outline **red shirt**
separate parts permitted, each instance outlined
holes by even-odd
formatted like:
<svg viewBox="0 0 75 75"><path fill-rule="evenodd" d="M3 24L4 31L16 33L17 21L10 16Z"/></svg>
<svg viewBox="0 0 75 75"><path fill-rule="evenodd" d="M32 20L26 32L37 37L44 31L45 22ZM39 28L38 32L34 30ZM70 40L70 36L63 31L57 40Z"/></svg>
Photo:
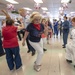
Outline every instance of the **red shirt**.
<svg viewBox="0 0 75 75"><path fill-rule="evenodd" d="M19 46L17 36L17 27L13 26L6 26L2 28L3 41L3 47L6 48L11 48Z"/></svg>

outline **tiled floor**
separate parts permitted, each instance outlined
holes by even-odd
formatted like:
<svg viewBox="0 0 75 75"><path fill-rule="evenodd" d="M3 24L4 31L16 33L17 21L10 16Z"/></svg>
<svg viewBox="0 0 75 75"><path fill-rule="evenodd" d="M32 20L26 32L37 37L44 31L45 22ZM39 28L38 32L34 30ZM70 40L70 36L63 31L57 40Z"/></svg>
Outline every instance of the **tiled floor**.
<svg viewBox="0 0 75 75"><path fill-rule="evenodd" d="M44 54L42 62L41 71L40 72L36 72L33 68L33 64L36 58L36 54L35 56L31 56L31 53L29 53L28 55L26 46L23 47L21 44L21 42L19 42L20 44L21 52L21 56L23 64L23 65L22 69L20 69L16 71L10 72L7 65L6 61L5 56L0 57L0 75L75 75L75 69L72 64L68 64L65 60L65 49L62 48L62 40L59 39L61 38L57 39L52 38L50 41L50 44L47 45L47 50Z"/></svg>

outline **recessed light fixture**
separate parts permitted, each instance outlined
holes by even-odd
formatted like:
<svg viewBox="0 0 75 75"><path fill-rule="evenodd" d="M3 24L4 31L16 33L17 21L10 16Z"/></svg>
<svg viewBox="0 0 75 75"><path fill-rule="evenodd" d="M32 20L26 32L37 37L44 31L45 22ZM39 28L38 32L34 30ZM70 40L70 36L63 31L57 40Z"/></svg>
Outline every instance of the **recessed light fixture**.
<svg viewBox="0 0 75 75"><path fill-rule="evenodd" d="M25 7L23 8L29 11L33 10L29 8L27 8L29 7Z"/></svg>
<svg viewBox="0 0 75 75"><path fill-rule="evenodd" d="M41 9L47 11L45 10L49 10L45 7L42 7Z"/></svg>
<svg viewBox="0 0 75 75"><path fill-rule="evenodd" d="M71 1L69 0L61 0L61 3L69 3Z"/></svg>
<svg viewBox="0 0 75 75"><path fill-rule="evenodd" d="M17 1L13 0L5 0L8 2L14 4L19 4Z"/></svg>
<svg viewBox="0 0 75 75"><path fill-rule="evenodd" d="M37 3L43 3L43 1L41 0L33 0Z"/></svg>
<svg viewBox="0 0 75 75"><path fill-rule="evenodd" d="M75 12L70 12L71 14L75 14Z"/></svg>

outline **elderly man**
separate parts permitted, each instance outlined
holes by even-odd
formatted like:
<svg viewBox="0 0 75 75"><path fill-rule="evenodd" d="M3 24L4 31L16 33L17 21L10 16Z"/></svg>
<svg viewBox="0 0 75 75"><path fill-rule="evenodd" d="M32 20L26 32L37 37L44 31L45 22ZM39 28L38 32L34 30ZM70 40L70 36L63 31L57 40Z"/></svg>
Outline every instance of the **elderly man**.
<svg viewBox="0 0 75 75"><path fill-rule="evenodd" d="M23 21L25 26L25 29L29 23L29 21L26 17L26 10L24 9L19 9L19 14L23 17ZM26 40L27 46L28 46L28 50L27 53L31 52L32 50L32 56L35 55L35 49L30 45L28 40L29 36L28 36ZM22 32L25 30L20 31L24 34L26 32Z"/></svg>
<svg viewBox="0 0 75 75"><path fill-rule="evenodd" d="M65 15L64 19L63 28L63 48L66 48L67 40L68 40L69 28L69 22L67 21L67 17Z"/></svg>

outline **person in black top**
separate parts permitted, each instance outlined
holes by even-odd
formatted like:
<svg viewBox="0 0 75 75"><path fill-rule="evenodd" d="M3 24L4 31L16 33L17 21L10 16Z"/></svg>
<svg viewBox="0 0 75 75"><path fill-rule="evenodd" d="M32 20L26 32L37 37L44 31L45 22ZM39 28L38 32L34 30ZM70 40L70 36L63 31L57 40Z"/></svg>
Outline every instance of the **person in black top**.
<svg viewBox="0 0 75 75"><path fill-rule="evenodd" d="M25 41L28 35L29 35L29 42L32 47L36 50L38 54L36 60L34 64L34 68L36 71L40 71L41 60L43 55L43 42L41 38L41 35L44 31L44 27L41 23L40 25L41 21L41 17L40 14L36 14L32 17L31 22L28 26L27 25L25 36L24 34L24 38L22 44L23 45L25 45Z"/></svg>

